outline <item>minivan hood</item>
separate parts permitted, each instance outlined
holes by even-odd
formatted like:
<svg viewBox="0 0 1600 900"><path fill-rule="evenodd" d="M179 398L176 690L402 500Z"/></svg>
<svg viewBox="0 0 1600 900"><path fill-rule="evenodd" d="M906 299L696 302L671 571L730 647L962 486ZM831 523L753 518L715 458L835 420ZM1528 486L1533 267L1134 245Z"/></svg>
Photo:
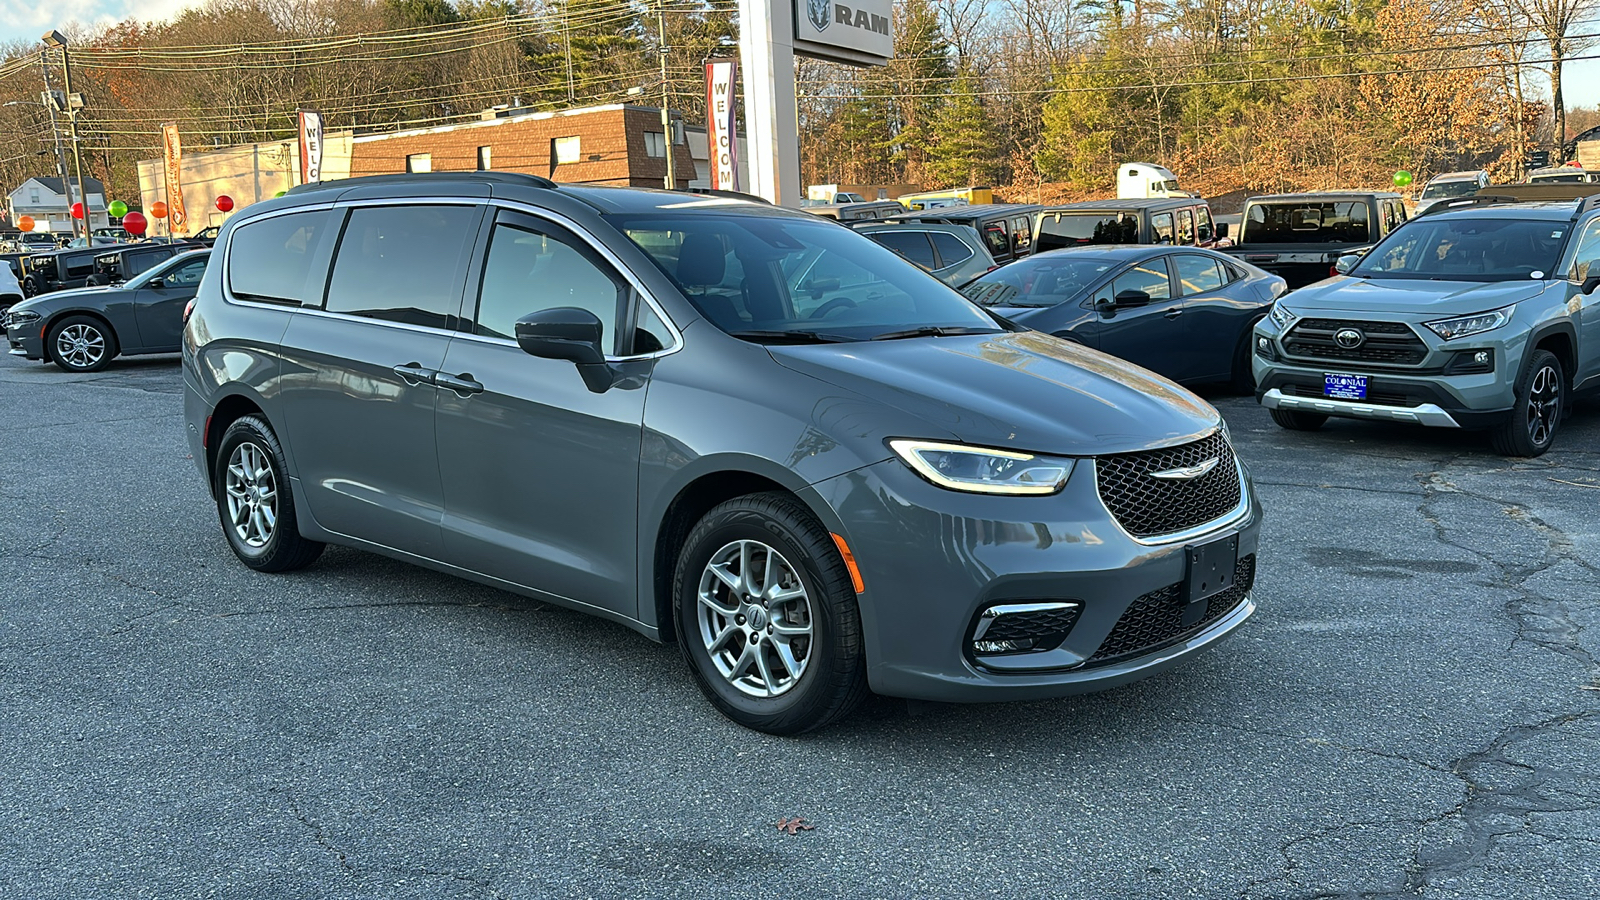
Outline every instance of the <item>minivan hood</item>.
<svg viewBox="0 0 1600 900"><path fill-rule="evenodd" d="M1496 309L1536 297L1549 287L1552 282L1528 280L1497 282L1470 282L1405 279L1374 279L1340 276L1286 294L1280 301L1291 311L1386 312L1412 313L1433 316L1463 315Z"/></svg>
<svg viewBox="0 0 1600 900"><path fill-rule="evenodd" d="M1085 456L1169 446L1202 436L1219 426L1220 416L1209 404L1168 380L1117 358L1037 332L1010 333L816 345L771 346L767 348L779 364L916 416L938 433L884 436L951 438L965 443L1034 452Z"/></svg>

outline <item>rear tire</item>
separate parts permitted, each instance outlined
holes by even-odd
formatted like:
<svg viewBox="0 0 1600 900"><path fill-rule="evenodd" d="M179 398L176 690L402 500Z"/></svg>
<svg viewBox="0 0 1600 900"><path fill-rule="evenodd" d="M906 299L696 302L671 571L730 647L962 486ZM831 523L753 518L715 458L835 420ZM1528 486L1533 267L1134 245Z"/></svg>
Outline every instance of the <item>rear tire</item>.
<svg viewBox="0 0 1600 900"><path fill-rule="evenodd" d="M1276 424L1288 430L1305 431L1312 431L1320 429L1328 419L1327 415L1278 408L1270 409L1271 417Z"/></svg>
<svg viewBox="0 0 1600 900"><path fill-rule="evenodd" d="M679 646L704 694L723 714L745 727L775 735L796 735L828 725L850 712L868 694L861 625L853 581L827 529L793 495L771 492L735 498L712 508L688 534L674 574L675 622Z"/></svg>
<svg viewBox="0 0 1600 900"><path fill-rule="evenodd" d="M1535 350L1528 357L1515 385L1515 401L1511 415L1491 432L1491 443L1495 451L1503 455L1521 457L1536 457L1547 451L1552 444L1565 410L1565 375L1559 358L1549 351Z"/></svg>
<svg viewBox="0 0 1600 900"><path fill-rule="evenodd" d="M220 522L231 548L245 565L260 572L284 572L302 568L317 560L326 545L301 537L281 446L265 421L256 416L244 416L229 425L218 444L213 486Z"/></svg>

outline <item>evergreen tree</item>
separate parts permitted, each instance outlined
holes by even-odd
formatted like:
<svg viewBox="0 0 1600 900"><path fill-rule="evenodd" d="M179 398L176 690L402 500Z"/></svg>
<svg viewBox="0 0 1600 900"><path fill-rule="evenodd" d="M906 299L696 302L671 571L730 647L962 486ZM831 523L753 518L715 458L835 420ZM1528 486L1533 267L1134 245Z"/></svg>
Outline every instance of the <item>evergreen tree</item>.
<svg viewBox="0 0 1600 900"><path fill-rule="evenodd" d="M934 140L928 152L928 170L931 180L942 186L957 187L991 184L996 169L997 149L994 132L980 97L981 84L970 70L964 69L953 83L934 120Z"/></svg>

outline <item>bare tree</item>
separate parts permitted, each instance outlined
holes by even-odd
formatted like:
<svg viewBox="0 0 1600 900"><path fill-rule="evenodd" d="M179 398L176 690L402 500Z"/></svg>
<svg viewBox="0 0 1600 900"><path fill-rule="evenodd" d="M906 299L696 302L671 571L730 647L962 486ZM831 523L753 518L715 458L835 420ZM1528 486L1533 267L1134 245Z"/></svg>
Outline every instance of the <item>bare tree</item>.
<svg viewBox="0 0 1600 900"><path fill-rule="evenodd" d="M1558 154L1566 140L1566 114L1562 88L1563 65L1567 58L1595 44L1595 37L1576 26L1600 13L1600 0L1516 0L1519 10L1533 30L1546 43L1551 84L1552 109L1556 149Z"/></svg>

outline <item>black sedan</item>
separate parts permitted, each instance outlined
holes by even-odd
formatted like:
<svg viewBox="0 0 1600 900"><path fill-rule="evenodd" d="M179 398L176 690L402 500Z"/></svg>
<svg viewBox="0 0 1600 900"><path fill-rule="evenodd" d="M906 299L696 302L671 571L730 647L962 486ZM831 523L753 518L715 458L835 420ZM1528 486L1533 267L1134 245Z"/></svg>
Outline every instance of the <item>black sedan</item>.
<svg viewBox="0 0 1600 900"><path fill-rule="evenodd" d="M84 288L47 293L12 306L0 321L12 355L49 360L68 372L96 372L120 354L176 353L180 348L184 309L196 293L211 251L198 250L181 254L118 286Z"/></svg>
<svg viewBox="0 0 1600 900"><path fill-rule="evenodd" d="M1098 349L1182 383L1230 382L1240 392L1252 389L1249 342L1252 326L1287 289L1284 279L1225 255L1200 248L1140 245L1069 248L1034 255L997 269L970 282L962 289L971 299L1020 324Z"/></svg>

